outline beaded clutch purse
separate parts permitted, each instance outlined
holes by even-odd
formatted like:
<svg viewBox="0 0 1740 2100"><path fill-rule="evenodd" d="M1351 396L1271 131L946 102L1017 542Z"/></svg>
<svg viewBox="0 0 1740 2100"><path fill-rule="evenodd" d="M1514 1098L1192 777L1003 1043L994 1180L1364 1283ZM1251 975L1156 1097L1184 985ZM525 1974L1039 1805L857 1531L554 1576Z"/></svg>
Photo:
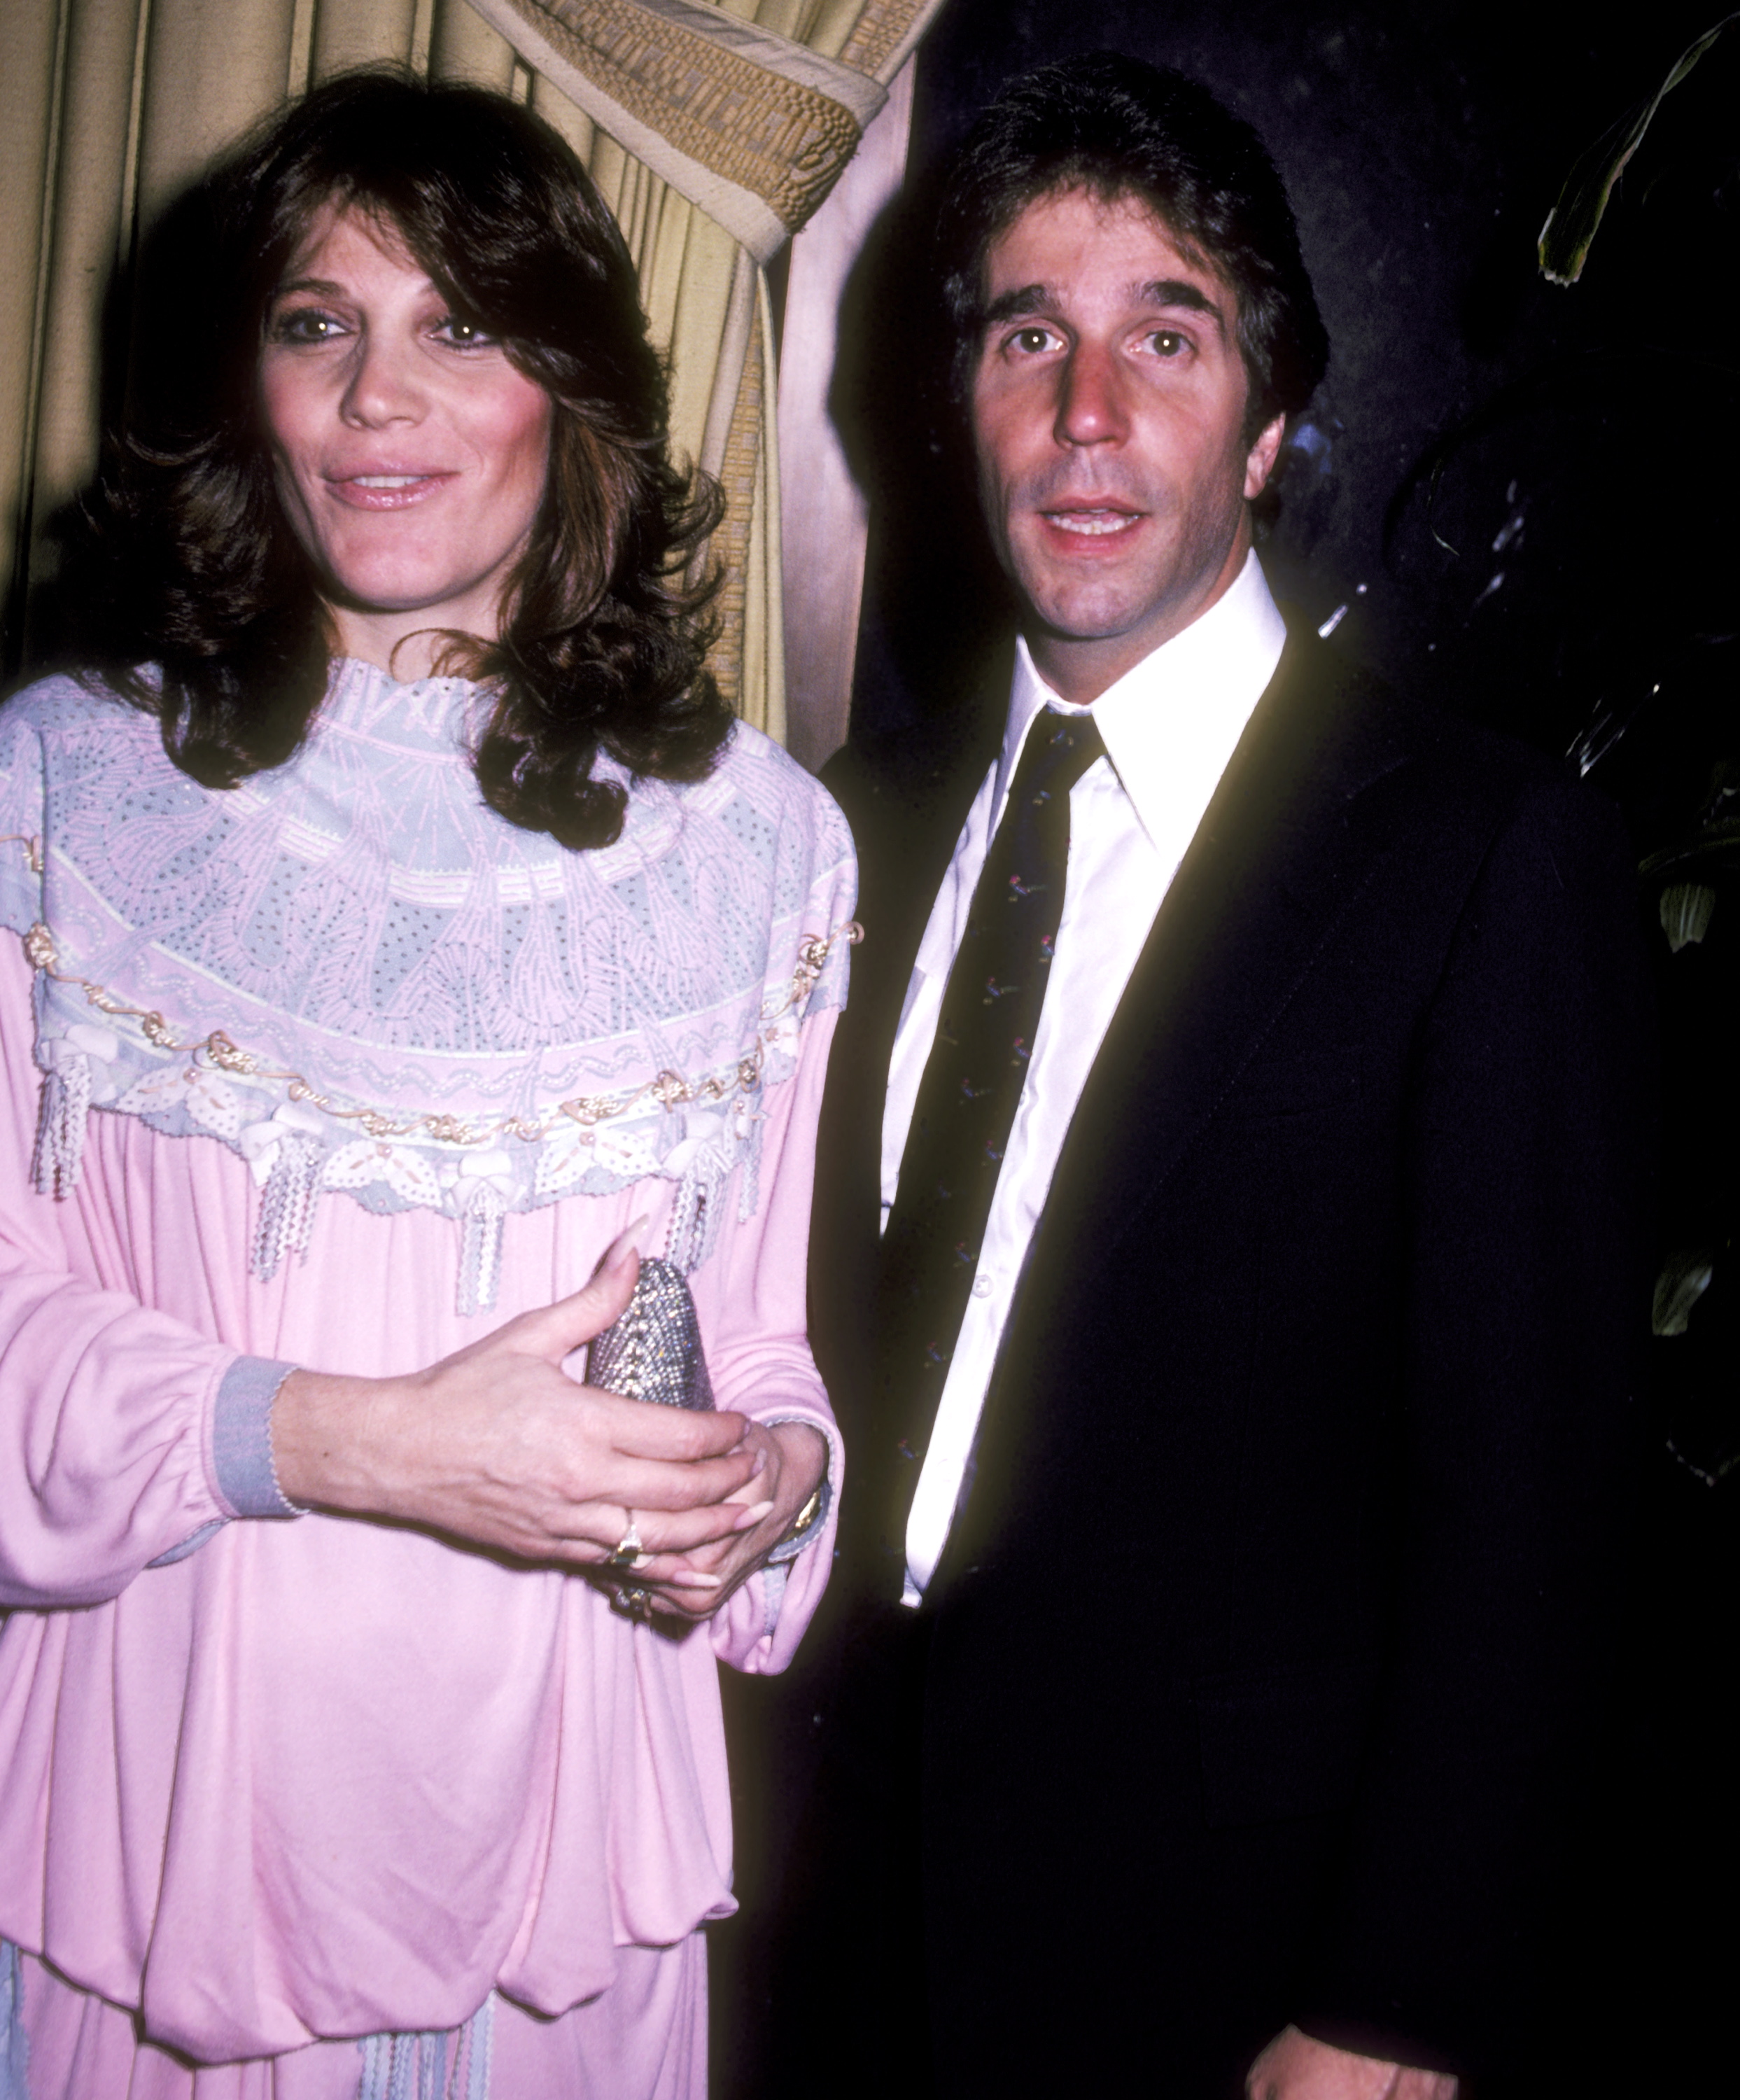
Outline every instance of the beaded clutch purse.
<svg viewBox="0 0 1740 2100"><path fill-rule="evenodd" d="M715 1402L701 1343L694 1300L681 1272L665 1260L643 1259L637 1284L628 1304L615 1322L592 1340L588 1353L587 1383L628 1398L703 1410L713 1409Z"/></svg>

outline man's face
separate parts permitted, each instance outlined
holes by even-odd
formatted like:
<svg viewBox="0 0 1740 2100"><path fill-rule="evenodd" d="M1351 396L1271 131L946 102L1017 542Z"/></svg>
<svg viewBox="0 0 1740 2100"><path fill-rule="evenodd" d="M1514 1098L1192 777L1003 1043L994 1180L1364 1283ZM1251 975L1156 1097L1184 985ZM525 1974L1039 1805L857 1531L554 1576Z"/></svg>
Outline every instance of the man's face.
<svg viewBox="0 0 1740 2100"><path fill-rule="evenodd" d="M1247 500L1260 492L1275 461L1284 420L1278 417L1249 444L1243 435L1249 386L1236 339L1236 295L1215 271L1187 258L1146 202L1066 190L1037 198L989 248L985 267L986 321L976 364L971 404L981 502L1002 561L1029 601L1029 641L1039 670L1064 698L1083 704L1201 615L1236 577L1250 541Z"/></svg>

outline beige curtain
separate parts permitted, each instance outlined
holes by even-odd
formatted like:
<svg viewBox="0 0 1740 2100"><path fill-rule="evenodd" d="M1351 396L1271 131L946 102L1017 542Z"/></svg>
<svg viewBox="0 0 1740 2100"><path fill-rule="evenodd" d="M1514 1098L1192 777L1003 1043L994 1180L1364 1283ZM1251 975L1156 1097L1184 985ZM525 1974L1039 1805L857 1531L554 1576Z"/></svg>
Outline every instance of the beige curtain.
<svg viewBox="0 0 1740 2100"><path fill-rule="evenodd" d="M764 266L826 194L941 0L0 0L0 575L8 576L7 655L28 658L30 592L53 563L49 521L89 479L97 456L99 324L111 277L154 212L249 123L313 81L368 60L395 59L441 77L474 78L526 99L575 144L618 217L637 262L656 338L671 356L675 448L720 475L729 506L716 549L725 575L716 671L742 714L777 736L785 735L773 337Z"/></svg>

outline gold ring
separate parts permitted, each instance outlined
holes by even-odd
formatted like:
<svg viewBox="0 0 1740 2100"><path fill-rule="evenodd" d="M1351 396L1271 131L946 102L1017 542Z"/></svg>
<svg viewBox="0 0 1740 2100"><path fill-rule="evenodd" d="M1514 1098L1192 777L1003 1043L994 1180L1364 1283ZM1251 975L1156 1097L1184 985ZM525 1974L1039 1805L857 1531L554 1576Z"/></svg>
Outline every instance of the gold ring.
<svg viewBox="0 0 1740 2100"><path fill-rule="evenodd" d="M602 1565L613 1569L628 1569L642 1564L645 1557L643 1546L632 1509L626 1511L628 1520L628 1528L616 1547L606 1555Z"/></svg>

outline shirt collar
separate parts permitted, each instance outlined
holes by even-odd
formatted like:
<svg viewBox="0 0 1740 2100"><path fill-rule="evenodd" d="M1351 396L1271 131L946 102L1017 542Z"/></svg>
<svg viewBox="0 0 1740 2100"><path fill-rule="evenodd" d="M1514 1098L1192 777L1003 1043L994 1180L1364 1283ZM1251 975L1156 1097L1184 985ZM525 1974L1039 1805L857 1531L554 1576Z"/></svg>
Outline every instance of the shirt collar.
<svg viewBox="0 0 1740 2100"><path fill-rule="evenodd" d="M999 815L1032 720L1047 705L1064 712L1090 712L1100 730L1112 766L1145 832L1155 845L1193 834L1259 698L1272 677L1285 641L1285 628L1253 549L1229 588L1198 620L1141 660L1086 708L1073 708L1051 690L1034 668L1024 637L1019 638L1009 712L998 768L996 814Z"/></svg>

